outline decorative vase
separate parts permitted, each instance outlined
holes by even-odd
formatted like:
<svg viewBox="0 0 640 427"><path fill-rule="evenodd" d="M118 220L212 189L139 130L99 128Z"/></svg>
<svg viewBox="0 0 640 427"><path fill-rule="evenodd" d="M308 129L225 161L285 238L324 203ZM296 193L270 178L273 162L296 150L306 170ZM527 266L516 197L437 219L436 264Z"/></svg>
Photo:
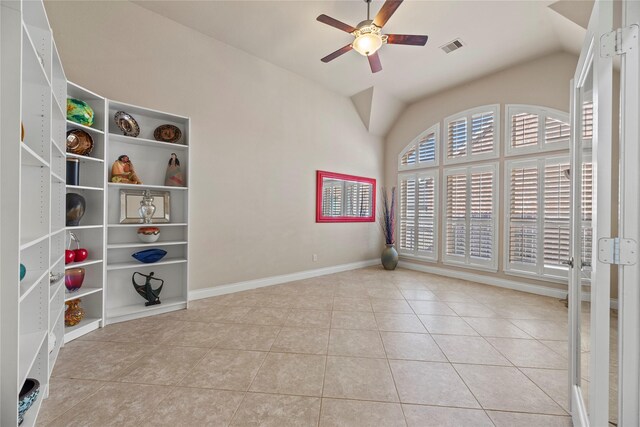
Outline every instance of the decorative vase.
<svg viewBox="0 0 640 427"><path fill-rule="evenodd" d="M85 312L80 306L81 299L76 299L64 302L66 306L65 313L65 326L71 327L77 325L84 318Z"/></svg>
<svg viewBox="0 0 640 427"><path fill-rule="evenodd" d="M36 400L39 394L40 390L40 385L39 381L33 378L27 378L24 383L19 394L18 409L18 425L21 425L24 420L24 415L26 412L33 404Z"/></svg>
<svg viewBox="0 0 640 427"><path fill-rule="evenodd" d="M157 227L140 227L137 231L138 238L145 243L151 243L155 242L159 239L160 233L160 229Z"/></svg>
<svg viewBox="0 0 640 427"><path fill-rule="evenodd" d="M22 264L20 264L20 281L22 281L26 275L26 267Z"/></svg>
<svg viewBox="0 0 640 427"><path fill-rule="evenodd" d="M86 126L92 126L94 121L94 112L92 108L84 101L73 98L67 98L67 119L76 123Z"/></svg>
<svg viewBox="0 0 640 427"><path fill-rule="evenodd" d="M79 170L80 164L78 158L66 158L66 185L72 185L79 186Z"/></svg>
<svg viewBox="0 0 640 427"><path fill-rule="evenodd" d="M66 193L66 226L78 226L80 221L85 213L86 205L85 199L82 195L75 193Z"/></svg>
<svg viewBox="0 0 640 427"><path fill-rule="evenodd" d="M142 200L140 202L139 214L145 224L151 224L153 215L155 213L156 209L155 205L153 204L154 198L151 194L150 190L145 190L143 196Z"/></svg>
<svg viewBox="0 0 640 427"><path fill-rule="evenodd" d="M381 257L381 262L385 270L393 270L397 267L398 261L398 253L395 248L393 244L386 244L386 248L383 251Z"/></svg>
<svg viewBox="0 0 640 427"><path fill-rule="evenodd" d="M74 292L80 289L83 283L84 278L85 274L85 268L70 268L65 270L65 286L69 292Z"/></svg>

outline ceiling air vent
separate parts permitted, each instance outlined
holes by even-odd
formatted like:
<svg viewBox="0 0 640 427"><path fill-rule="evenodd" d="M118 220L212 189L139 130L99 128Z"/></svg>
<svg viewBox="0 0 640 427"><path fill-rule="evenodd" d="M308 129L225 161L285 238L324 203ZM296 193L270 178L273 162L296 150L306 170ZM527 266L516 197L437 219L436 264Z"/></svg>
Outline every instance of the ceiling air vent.
<svg viewBox="0 0 640 427"><path fill-rule="evenodd" d="M464 46L461 40L460 39L456 39L440 47L447 54L459 49L460 48Z"/></svg>

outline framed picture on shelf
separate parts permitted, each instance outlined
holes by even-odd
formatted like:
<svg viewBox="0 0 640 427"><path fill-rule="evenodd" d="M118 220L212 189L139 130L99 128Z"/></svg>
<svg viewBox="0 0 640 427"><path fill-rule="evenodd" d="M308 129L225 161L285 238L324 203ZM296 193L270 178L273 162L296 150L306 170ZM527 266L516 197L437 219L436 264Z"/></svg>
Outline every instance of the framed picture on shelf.
<svg viewBox="0 0 640 427"><path fill-rule="evenodd" d="M140 213L141 203L142 205L145 190L133 190L127 189L125 190L120 190L120 223L125 224L133 224L138 223L142 224L144 222ZM170 192L166 191L155 191L151 190L150 193L153 198L152 204L156 208L151 218L153 223L166 223L170 222Z"/></svg>

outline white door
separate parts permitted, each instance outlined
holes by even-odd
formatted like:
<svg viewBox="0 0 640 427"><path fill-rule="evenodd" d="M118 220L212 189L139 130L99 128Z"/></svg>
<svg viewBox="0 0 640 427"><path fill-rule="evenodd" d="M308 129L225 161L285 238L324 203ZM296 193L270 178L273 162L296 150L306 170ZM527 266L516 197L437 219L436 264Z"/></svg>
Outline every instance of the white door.
<svg viewBox="0 0 640 427"><path fill-rule="evenodd" d="M612 57L606 56L601 37L612 31L613 15L613 2L597 0L594 5L586 36L572 83L571 121L572 125L571 168L568 174L571 180L572 195L571 208L571 241L569 265L570 377L571 411L575 426L607 427L609 419L609 358L611 265L601 261L597 255L599 239L611 237L612 163Z"/></svg>

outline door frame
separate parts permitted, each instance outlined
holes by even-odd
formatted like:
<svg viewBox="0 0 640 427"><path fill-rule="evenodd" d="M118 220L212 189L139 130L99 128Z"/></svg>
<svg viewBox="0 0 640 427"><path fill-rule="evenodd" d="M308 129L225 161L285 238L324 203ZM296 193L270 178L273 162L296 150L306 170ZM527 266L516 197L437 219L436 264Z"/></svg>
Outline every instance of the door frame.
<svg viewBox="0 0 640 427"><path fill-rule="evenodd" d="M625 239L633 239L636 243L640 241L640 158L639 142L640 138L640 63L639 42L636 37L630 48L621 57L620 88L619 194L618 236ZM618 425L622 427L639 425L640 419L640 338L637 333L640 328L640 263L636 262L632 265L618 265L619 294L619 315L618 348L619 352ZM622 9L623 17L623 27L640 24L640 3L636 1L624 1Z"/></svg>
<svg viewBox="0 0 640 427"><path fill-rule="evenodd" d="M575 426L608 426L609 392L609 370L610 300L611 266L598 258L598 241L611 236L612 140L612 100L613 66L612 58L601 55L600 36L611 31L613 23L613 2L595 1L574 78L571 83L571 113L572 133L571 154L573 171L582 152L576 149L579 145L582 104L580 93L591 67L593 83L593 123L592 156L594 186L592 220L593 227L592 242L592 252L591 295L590 360L589 408L585 406L581 386L581 370L580 321L582 285L580 278L580 258L581 221L572 207L570 256L575 259L575 264L569 267L569 316L570 334L569 381L572 419ZM578 173L572 173L572 202L579 198L581 186Z"/></svg>

